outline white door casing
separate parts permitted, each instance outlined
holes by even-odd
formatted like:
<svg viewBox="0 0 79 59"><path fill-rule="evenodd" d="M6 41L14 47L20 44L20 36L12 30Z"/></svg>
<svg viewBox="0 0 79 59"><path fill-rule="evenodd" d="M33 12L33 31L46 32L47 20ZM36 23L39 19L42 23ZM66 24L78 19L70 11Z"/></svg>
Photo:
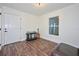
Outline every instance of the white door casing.
<svg viewBox="0 0 79 59"><path fill-rule="evenodd" d="M1 11L0 13L0 46L1 44Z"/></svg>

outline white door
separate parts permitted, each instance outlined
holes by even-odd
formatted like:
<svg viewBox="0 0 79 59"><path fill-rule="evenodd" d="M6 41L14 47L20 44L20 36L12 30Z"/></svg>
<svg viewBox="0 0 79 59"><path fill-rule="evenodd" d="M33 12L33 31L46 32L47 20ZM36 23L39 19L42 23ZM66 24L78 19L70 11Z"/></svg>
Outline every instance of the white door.
<svg viewBox="0 0 79 59"><path fill-rule="evenodd" d="M13 43L19 41L20 41L20 17L15 15L7 14L5 14L3 15L4 19L4 38L5 44Z"/></svg>

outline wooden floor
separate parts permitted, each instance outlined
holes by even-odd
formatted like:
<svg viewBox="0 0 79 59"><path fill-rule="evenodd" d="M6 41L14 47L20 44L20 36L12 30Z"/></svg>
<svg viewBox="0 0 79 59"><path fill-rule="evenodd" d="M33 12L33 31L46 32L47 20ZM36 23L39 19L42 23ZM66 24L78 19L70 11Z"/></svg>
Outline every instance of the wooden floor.
<svg viewBox="0 0 79 59"><path fill-rule="evenodd" d="M3 56L50 56L51 54L51 53L56 45L56 43L52 42L42 39L36 39L38 40L28 41L22 41L9 44L6 45L2 47L1 54Z"/></svg>

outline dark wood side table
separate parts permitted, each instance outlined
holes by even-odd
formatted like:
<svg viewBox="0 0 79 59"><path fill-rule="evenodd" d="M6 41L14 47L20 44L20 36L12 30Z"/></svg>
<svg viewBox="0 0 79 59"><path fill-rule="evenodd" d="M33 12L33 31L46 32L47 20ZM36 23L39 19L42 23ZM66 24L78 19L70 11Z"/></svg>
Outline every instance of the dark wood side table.
<svg viewBox="0 0 79 59"><path fill-rule="evenodd" d="M26 41L36 40L37 39L36 35L38 34L35 32L27 32L26 35Z"/></svg>

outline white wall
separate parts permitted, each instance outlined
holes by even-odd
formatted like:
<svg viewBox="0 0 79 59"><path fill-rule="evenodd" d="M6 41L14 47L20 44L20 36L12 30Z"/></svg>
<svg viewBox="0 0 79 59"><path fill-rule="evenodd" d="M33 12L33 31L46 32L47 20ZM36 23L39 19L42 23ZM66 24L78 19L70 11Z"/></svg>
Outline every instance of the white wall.
<svg viewBox="0 0 79 59"><path fill-rule="evenodd" d="M25 32L26 33L28 31L36 31L36 30L38 26L38 22L37 24L38 20L37 22L37 17L33 15L30 15L30 14L19 11L18 10L7 7L3 6L2 8L3 12L4 13L16 15L21 17L21 40L25 40L26 38Z"/></svg>
<svg viewBox="0 0 79 59"><path fill-rule="evenodd" d="M77 5L73 5L59 10L46 14L42 16L41 15L40 24L40 29L41 37L51 41L58 42L56 43L64 42L68 44L72 45L76 47L79 47L79 4L75 4ZM59 36L51 35L49 35L49 19L50 17L54 17L55 16L59 16Z"/></svg>
<svg viewBox="0 0 79 59"><path fill-rule="evenodd" d="M23 40L24 37L25 39L26 37L25 33L29 31L36 31L38 26L38 24L37 17L35 16L30 16L26 15L22 17L21 24L21 28L22 32L21 30L22 35L21 35Z"/></svg>

